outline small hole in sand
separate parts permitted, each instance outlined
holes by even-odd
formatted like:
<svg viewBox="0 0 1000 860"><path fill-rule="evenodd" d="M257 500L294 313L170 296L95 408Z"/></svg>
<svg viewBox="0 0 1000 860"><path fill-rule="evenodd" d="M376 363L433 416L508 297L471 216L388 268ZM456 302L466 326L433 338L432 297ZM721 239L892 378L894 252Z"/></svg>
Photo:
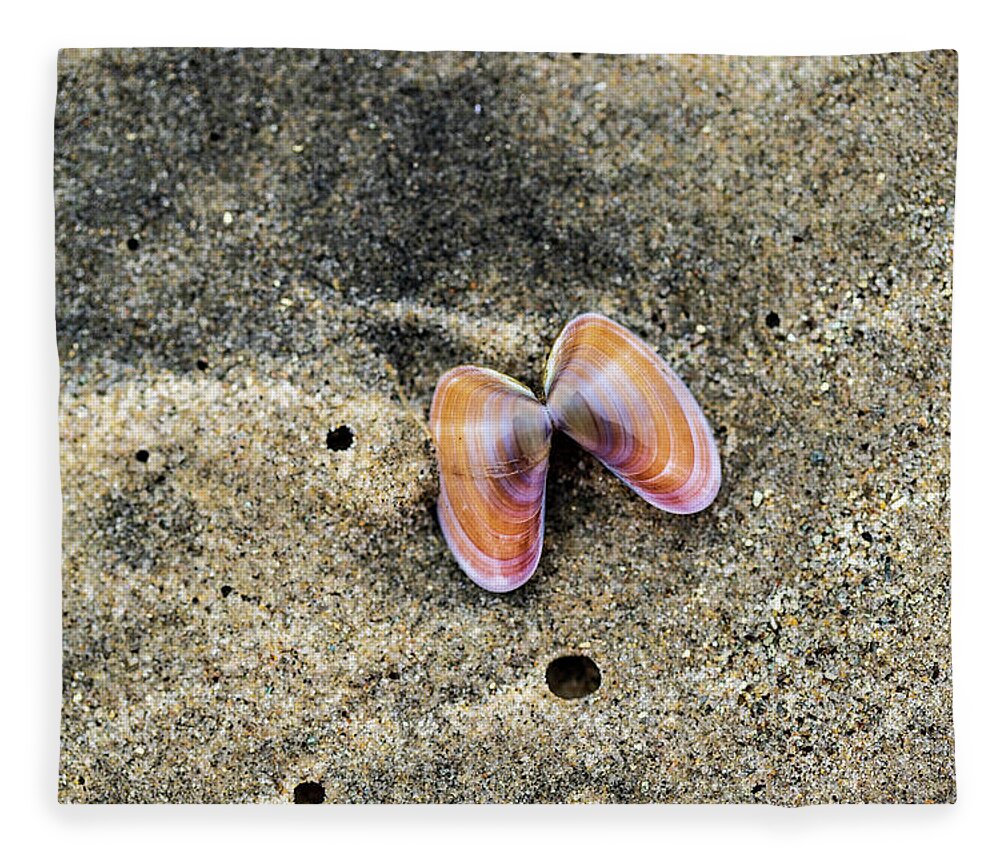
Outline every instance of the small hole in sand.
<svg viewBox="0 0 1000 860"><path fill-rule="evenodd" d="M780 318L778 314L772 311L766 315L765 322L768 328L776 328L780 323Z"/></svg>
<svg viewBox="0 0 1000 860"><path fill-rule="evenodd" d="M298 784L295 788L293 796L293 802L297 804L319 804L324 802L325 798L325 789L320 783L309 781Z"/></svg>
<svg viewBox="0 0 1000 860"><path fill-rule="evenodd" d="M599 688L601 683L601 673L595 662L589 657L582 655L567 655L553 660L548 666L546 672L546 682L549 688L555 695L565 699L581 698L591 694Z"/></svg>
<svg viewBox="0 0 1000 860"><path fill-rule="evenodd" d="M327 431L326 444L329 449L337 451L349 449L353 443L354 437L353 431L345 425L340 425L338 428Z"/></svg>
<svg viewBox="0 0 1000 860"><path fill-rule="evenodd" d="M135 457L138 462L143 463L149 462L150 455L148 451L144 449L141 449L136 452Z"/></svg>

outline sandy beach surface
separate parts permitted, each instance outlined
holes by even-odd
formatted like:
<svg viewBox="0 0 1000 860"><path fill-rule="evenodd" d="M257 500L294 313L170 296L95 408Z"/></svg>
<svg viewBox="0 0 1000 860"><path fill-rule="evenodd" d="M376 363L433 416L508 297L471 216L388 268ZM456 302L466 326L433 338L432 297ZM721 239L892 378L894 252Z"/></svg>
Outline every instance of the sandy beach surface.
<svg viewBox="0 0 1000 860"><path fill-rule="evenodd" d="M55 121L57 328L62 370L64 685L59 796L65 802L772 802L953 802L955 795L950 662L949 379L957 59L953 52L803 59L278 51L64 51ZM538 573L513 594L488 594L466 578L450 555L434 518L438 467L425 423L436 378L452 366L473 362L510 374L539 391L547 351L564 322L584 310L606 313L649 341L686 381L714 427L722 458L723 488L710 509L686 518L649 507L584 452L558 438L552 456L546 538ZM558 698L545 681L551 661L586 654L600 671L600 687L579 699Z"/></svg>

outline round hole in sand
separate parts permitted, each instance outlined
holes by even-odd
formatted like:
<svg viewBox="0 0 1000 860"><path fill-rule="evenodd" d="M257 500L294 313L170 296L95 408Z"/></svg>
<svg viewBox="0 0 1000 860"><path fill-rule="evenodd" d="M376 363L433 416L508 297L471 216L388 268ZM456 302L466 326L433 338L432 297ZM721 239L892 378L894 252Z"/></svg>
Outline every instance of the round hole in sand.
<svg viewBox="0 0 1000 860"><path fill-rule="evenodd" d="M595 692L601 685L601 674L599 668L591 658L584 655L568 655L557 658L549 663L546 672L546 682L549 688L555 695L565 699L582 698Z"/></svg>
<svg viewBox="0 0 1000 860"><path fill-rule="evenodd" d="M328 449L337 451L349 449L352 446L354 439L353 431L347 425L341 425L336 428L328 431L326 439L326 444Z"/></svg>
<svg viewBox="0 0 1000 860"><path fill-rule="evenodd" d="M319 782L307 781L299 784L295 787L293 795L293 802L297 804L319 804L324 802L325 798L325 789Z"/></svg>

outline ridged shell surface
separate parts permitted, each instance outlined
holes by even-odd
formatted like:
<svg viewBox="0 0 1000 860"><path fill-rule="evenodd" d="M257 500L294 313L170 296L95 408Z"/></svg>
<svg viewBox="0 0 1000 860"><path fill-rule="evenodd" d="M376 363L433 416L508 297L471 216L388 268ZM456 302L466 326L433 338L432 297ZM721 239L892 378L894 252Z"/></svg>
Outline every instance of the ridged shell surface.
<svg viewBox="0 0 1000 860"><path fill-rule="evenodd" d="M553 424L595 456L644 499L659 508L676 513L695 513L712 503L721 484L720 462L712 431L694 397L682 381L650 346L624 327L599 314L584 314L567 323L552 349L546 367L544 389Z"/></svg>
<svg viewBox="0 0 1000 860"><path fill-rule="evenodd" d="M439 521L450 550L468 576L489 591L509 591L523 584L533 573L540 557L544 528L545 486L552 430L549 413L527 388L507 376L480 367L464 366L450 370L441 377L435 391L430 414L430 430L437 449L440 475Z"/></svg>

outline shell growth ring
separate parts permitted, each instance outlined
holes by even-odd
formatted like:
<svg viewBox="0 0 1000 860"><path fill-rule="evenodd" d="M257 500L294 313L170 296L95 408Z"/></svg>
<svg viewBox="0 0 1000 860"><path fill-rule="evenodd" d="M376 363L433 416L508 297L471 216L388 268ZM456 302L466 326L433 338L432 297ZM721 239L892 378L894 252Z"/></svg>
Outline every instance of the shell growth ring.
<svg viewBox="0 0 1000 860"><path fill-rule="evenodd" d="M590 313L576 317L565 326L549 354L544 377L545 405L528 388L504 374L470 365L448 370L438 382L431 407L430 428L437 452L440 478L439 521L450 550L466 574L481 587L498 593L513 590L528 580L537 568L543 542L546 482L552 433L560 430L593 455L642 498L661 510L684 514L699 512L715 499L721 483L720 460L711 429L689 389L651 347L626 328L601 315Z"/></svg>

